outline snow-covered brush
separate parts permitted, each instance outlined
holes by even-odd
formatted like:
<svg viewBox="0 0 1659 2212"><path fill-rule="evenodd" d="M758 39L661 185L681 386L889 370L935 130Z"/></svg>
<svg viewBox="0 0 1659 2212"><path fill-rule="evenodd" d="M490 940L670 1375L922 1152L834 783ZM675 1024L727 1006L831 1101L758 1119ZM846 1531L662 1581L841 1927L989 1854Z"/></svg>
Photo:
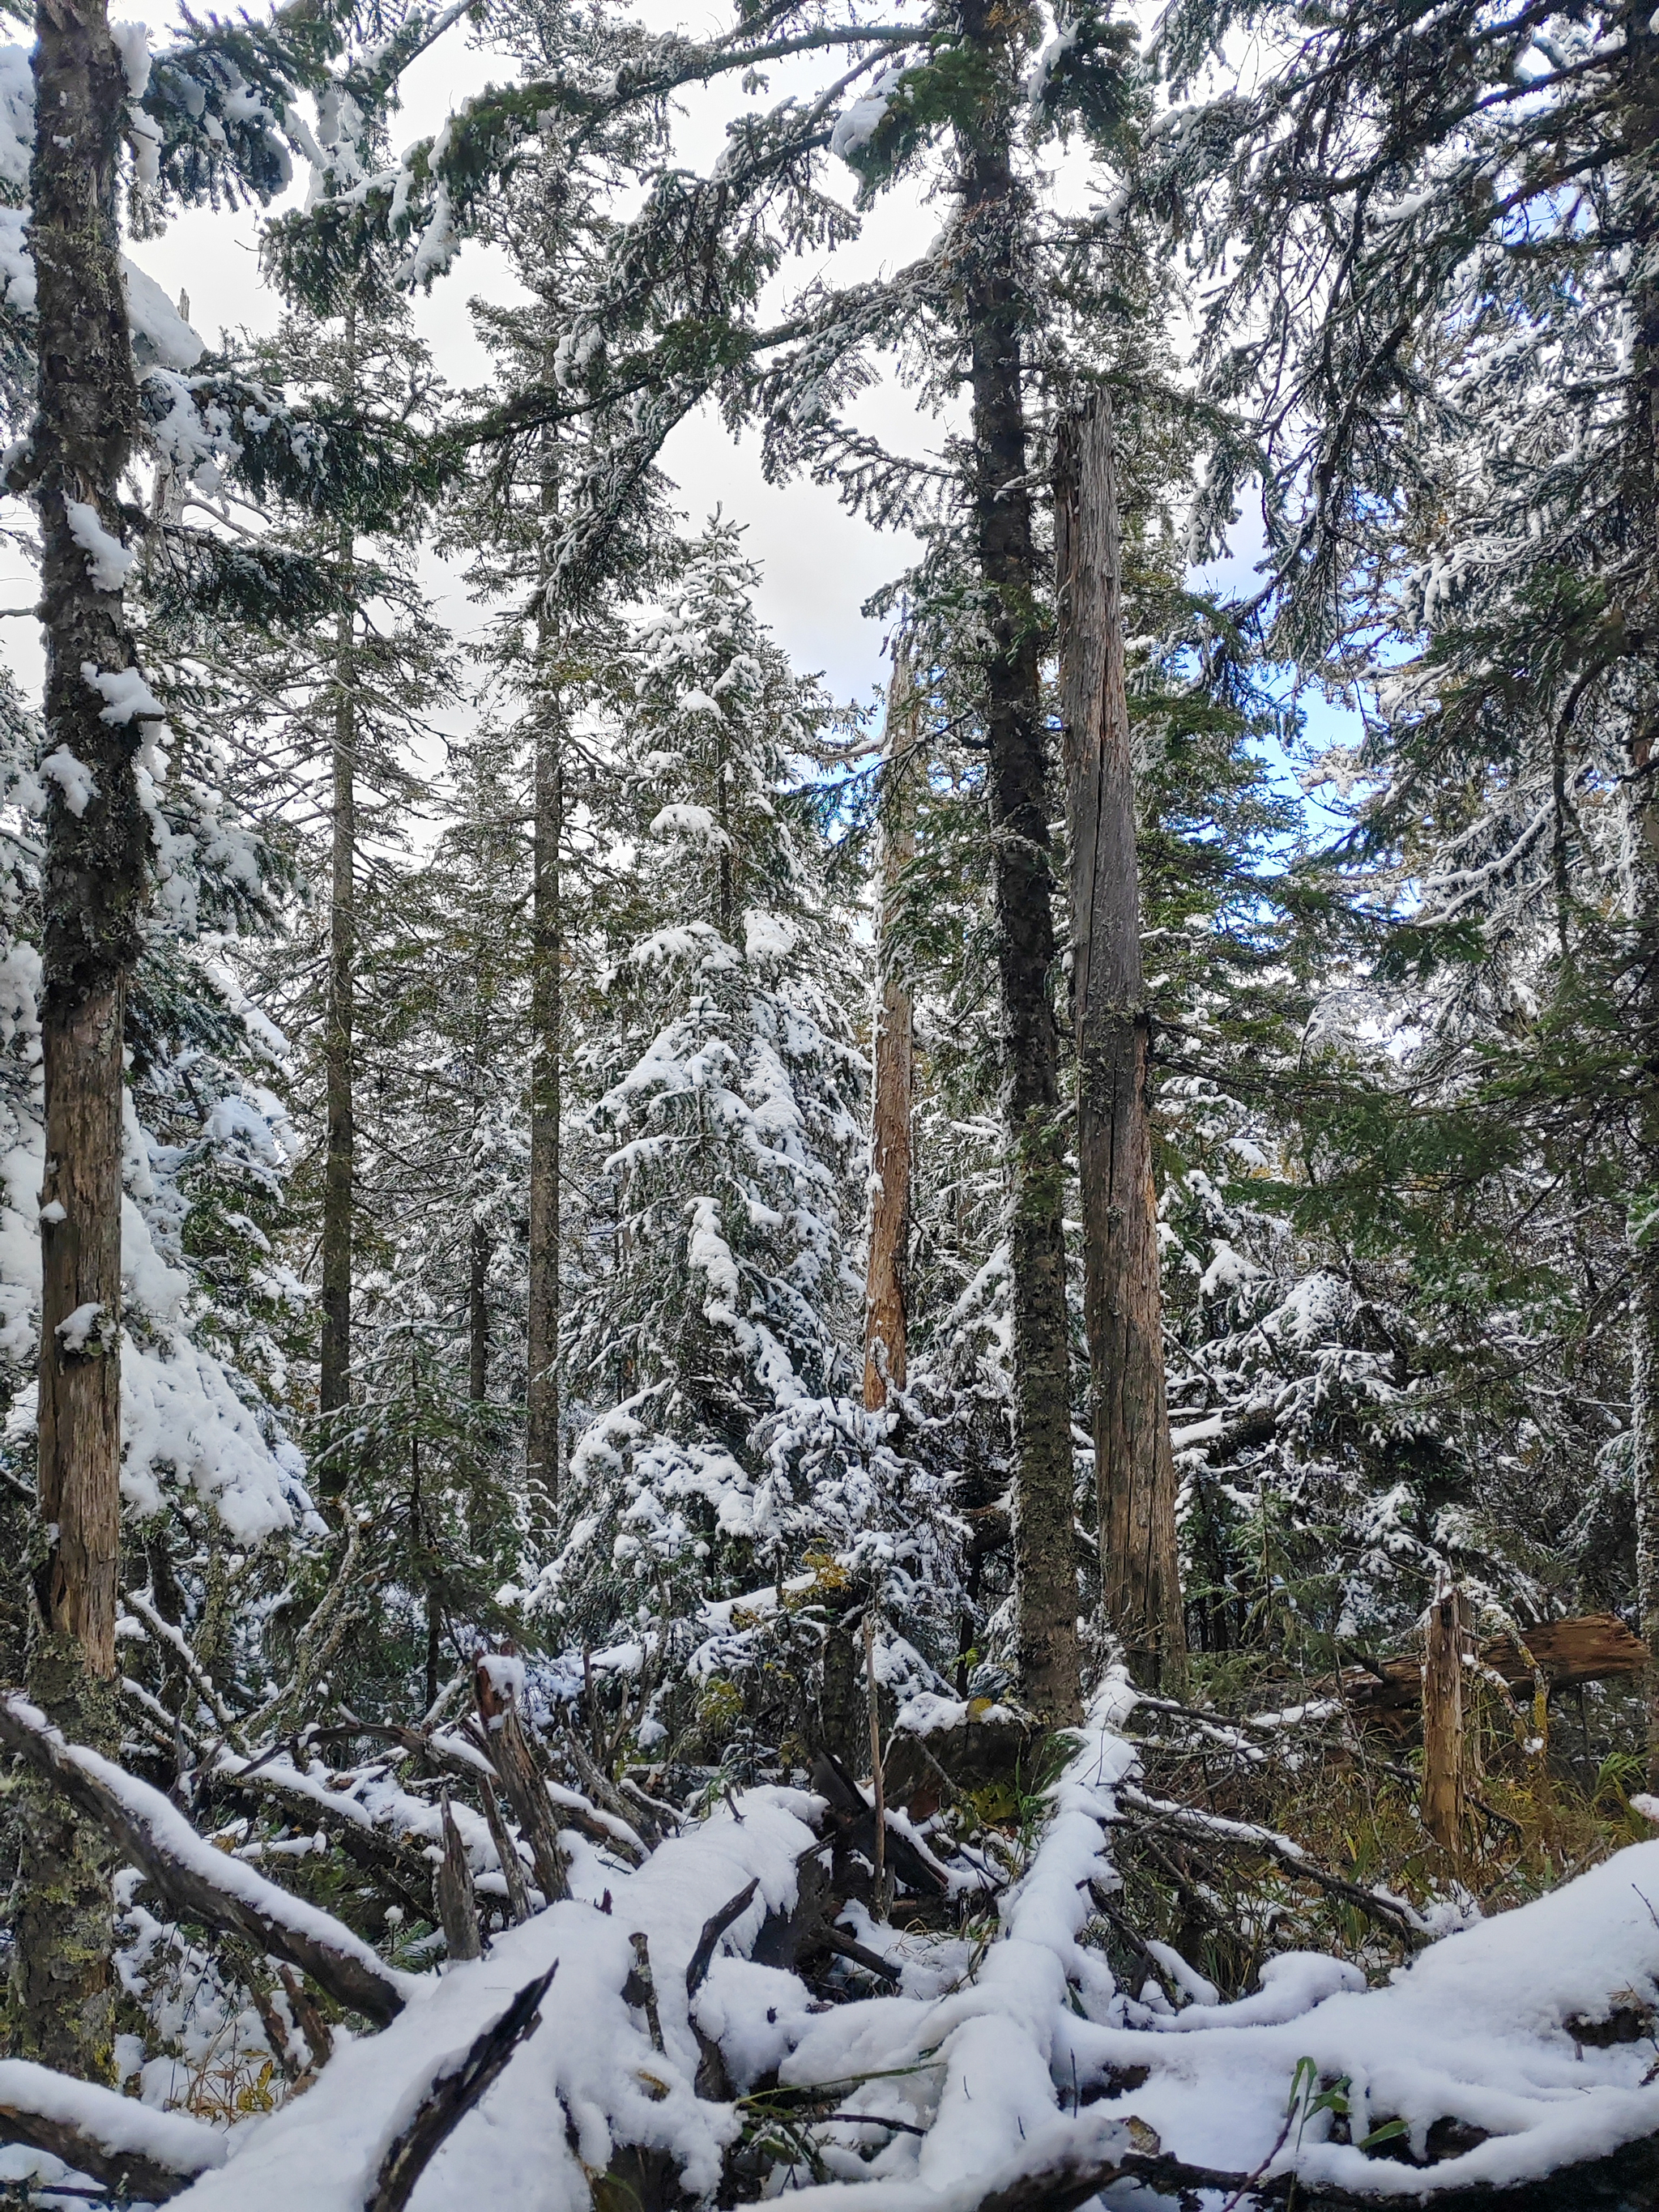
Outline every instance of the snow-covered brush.
<svg viewBox="0 0 1659 2212"><path fill-rule="evenodd" d="M1133 1695L1115 1679L1073 1742L1027 1865L982 1931L898 1932L855 1909L842 1917L881 1951L885 1993L863 1997L843 1968L816 1987L802 1975L831 1838L823 1797L776 1786L733 1794L629 1869L603 1863L577 1829L563 1829L570 1893L495 1936L486 1954L420 1977L388 1969L346 1927L203 1841L160 1794L58 1736L18 1698L0 1705L4 1741L70 1789L199 1923L246 1929L279 1958L304 1942L318 1978L359 1976L384 2028L339 2039L301 2097L219 2131L33 2068L0 2068L12 2138L79 2172L207 2212L400 2212L583 2209L621 2190L661 2209L790 2192L811 2212L1054 2212L1129 2183L1168 2195L1212 2190L1237 2209L1283 2202L1291 2175L1310 2212L1426 2200L1451 2211L1583 2203L1603 2181L1634 2203L1659 2179L1659 2087L1648 2045L1659 2022L1659 1844L1635 1846L1529 1905L1432 1942L1378 1988L1346 1960L1303 1951L1267 1960L1256 1992L1229 2004L1167 1945L1145 1945L1174 1989L1121 1987L1101 1947L1103 1906L1122 1894L1111 1851L1127 1820L1203 1816L1150 1797L1123 1730ZM489 1758L453 1731L440 1738L454 1767ZM434 1857L450 1813L403 1795L430 1822ZM288 1761L283 1787L327 1792Z"/></svg>

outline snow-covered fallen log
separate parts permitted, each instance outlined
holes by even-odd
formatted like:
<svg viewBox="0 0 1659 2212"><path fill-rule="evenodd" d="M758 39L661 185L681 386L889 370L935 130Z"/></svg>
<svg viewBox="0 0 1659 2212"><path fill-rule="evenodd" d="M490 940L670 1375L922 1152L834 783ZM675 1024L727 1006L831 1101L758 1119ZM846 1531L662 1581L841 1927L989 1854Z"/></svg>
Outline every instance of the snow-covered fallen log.
<svg viewBox="0 0 1659 2212"><path fill-rule="evenodd" d="M225 2135L183 2114L159 2112L105 2087L82 2082L25 2060L0 2060L0 2138L45 2152L127 2200L161 2202L175 2196L193 2178L224 2162L229 2146Z"/></svg>
<svg viewBox="0 0 1659 2212"><path fill-rule="evenodd" d="M1268 1960L1259 1992L1233 2005L1196 2001L1178 2012L1117 1989L1099 1954L1079 1942L1092 1886L1115 1884L1108 1843L1133 1764L1128 1747L1106 1725L1090 1731L1055 1793L1055 1809L1028 1876L1003 1902L1003 1932L971 1981L935 2000L878 1999L837 2008L810 2021L779 2072L793 2087L864 2077L836 2101L841 2112L884 2113L911 2126L866 2163L844 2130L843 2178L917 2181L924 2192L892 2197L893 2212L952 2208L1068 2108L1080 2117L1098 2100L1145 2126L1146 2178L1172 2185L1273 2184L1295 2173L1307 2201L1332 2204L1499 2191L1601 2160L1659 2130L1659 2083L1648 2079L1654 2045L1612 2039L1654 2026L1659 1975L1659 1843L1636 1846L1541 1899L1432 1943L1383 1988L1367 1990L1358 1967L1309 1953ZM1316 2092L1346 2079L1346 2110L1316 2109ZM1285 2124L1299 2069L1306 2109Z"/></svg>
<svg viewBox="0 0 1659 2212"><path fill-rule="evenodd" d="M411 2198L416 2212L588 2210L591 2176L605 2173L621 2146L662 2156L693 2196L714 2191L741 2123L732 2105L697 2096L695 2083L703 2055L690 2022L685 1978L707 1923L753 1879L758 1892L726 1939L739 1950L750 1947L769 1912L787 1913L797 1895L799 1856L813 1846L816 1801L791 1791L749 1791L692 1832L663 1844L637 1874L611 1877L611 1911L572 1898L497 1937L486 1958L451 1969L385 2031L341 2048L304 2096L237 2131L228 2166L200 2179L178 2203L196 2212L362 2212L391 2149L432 2081L459 2060L524 1985L557 1966L538 2033L516 2051L502 2077L439 2152ZM783 2052L811 1998L793 1975L753 1967L772 1993L744 2014L744 2033ZM635 1931L647 1935L663 2048L654 2048L642 2007L628 2003Z"/></svg>
<svg viewBox="0 0 1659 2212"><path fill-rule="evenodd" d="M1095 2111L1073 2118L1056 2117L1018 2153L989 2170L965 2176L939 2190L915 2181L872 2181L856 2186L859 2212L1070 2212L1121 2179L1144 2180L1152 2164L1138 2147L1135 2132L1123 2121ZM789 2192L790 2212L831 2212L847 2205L853 2192L846 2183L831 2183Z"/></svg>
<svg viewBox="0 0 1659 2212"><path fill-rule="evenodd" d="M392 1968L339 1921L265 1879L251 1867L210 1847L163 1794L84 1747L70 1744L37 1707L16 1694L0 1698L0 1742L47 1776L78 1808L96 1822L150 1881L173 1914L247 1938L263 1950L302 1970L339 2002L383 2024L395 2018L420 1982Z"/></svg>
<svg viewBox="0 0 1659 2212"><path fill-rule="evenodd" d="M1144 2068L1145 2078L1125 2101L1159 2134L1164 2151L1188 2163L1297 2174L1305 2191L1434 2198L1481 2187L1505 2190L1603 2158L1659 2131L1659 2097L1650 2034L1620 2040L1652 2025L1659 1989L1659 1926L1647 1900L1659 1897L1659 1844L1633 1845L1553 1893L1435 1942L1380 1989L1365 1990L1353 1967L1304 1954L1268 1962L1261 1992L1234 2005L1192 2005L1148 2031L1071 2016L1061 2022L1062 2064L1086 2096ZM1346 2079L1347 2113L1316 2112L1275 2152L1294 2070L1307 2059L1322 2085ZM1358 2146L1380 2131L1385 2139L1368 2153Z"/></svg>

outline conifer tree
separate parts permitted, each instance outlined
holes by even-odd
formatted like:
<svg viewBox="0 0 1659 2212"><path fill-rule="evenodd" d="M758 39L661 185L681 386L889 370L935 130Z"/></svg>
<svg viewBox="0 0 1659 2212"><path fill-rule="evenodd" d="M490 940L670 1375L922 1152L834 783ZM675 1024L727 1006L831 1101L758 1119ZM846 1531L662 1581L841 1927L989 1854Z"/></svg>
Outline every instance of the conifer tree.
<svg viewBox="0 0 1659 2212"><path fill-rule="evenodd" d="M1250 95L1203 101L1158 143L1154 186L1243 245L1211 308L1215 389L1252 400L1263 436L1283 649L1340 659L1379 618L1424 648L1418 681L1378 672L1389 706L1368 760L1385 781L1364 832L1367 857L1386 856L1425 804L1462 809L1459 780L1472 769L1496 802L1462 819L1435 869L1446 890L1416 921L1469 933L1492 892L1525 876L1552 885L1559 963L1553 983L1589 1012L1573 974L1599 968L1604 1004L1641 1039L1651 1030L1654 907L1647 758L1656 695L1650 638L1656 536L1652 440L1655 33L1629 11L1497 22L1456 8L1425 27L1409 10L1366 4L1305 21L1292 11L1273 20L1275 60ZM1659 1627L1654 1267L1647 1231L1654 1168L1644 1043L1635 1055L1580 1056L1583 1123L1617 1135L1626 1176L1632 1457L1641 1615ZM1625 821L1617 941L1570 948L1578 893L1565 879L1577 796L1608 779ZM1206 7L1172 17L1167 51L1178 79L1194 80L1231 18ZM1227 343L1266 305L1273 342Z"/></svg>
<svg viewBox="0 0 1659 2212"><path fill-rule="evenodd" d="M131 325L136 321L153 362L177 319L151 313L143 277L123 264L119 244L125 147L145 182L176 190L204 149L210 173L222 179L251 155L241 183L270 192L285 161L264 100L237 101L247 88L222 29L210 26L153 72L143 36L113 36L100 0L38 16L32 60L33 106L53 126L35 130L27 168L29 259L7 288L13 322L27 316L35 411L10 484L32 500L40 520L48 672L42 765L51 782L42 891L40 1014L46 1130L39 1421L40 1534L35 1578L40 1629L31 1656L31 1685L43 1706L77 1732L108 1741L119 1550L122 1073L125 1015L149 896L152 837L140 758L162 712L141 670L122 592L136 556L123 484L139 440L142 407ZM101 1875L88 1832L43 1802L33 1832L19 2014L27 2045L45 2056L101 2069L107 2052L107 1945L100 1930ZM287 89L317 78L337 38L322 19L287 60ZM226 131L226 103L242 111Z"/></svg>
<svg viewBox="0 0 1659 2212"><path fill-rule="evenodd" d="M782 1453L766 1446L767 1421L846 1389L854 1278L848 1259L863 1074L835 980L848 975L850 951L823 900L816 826L787 796L793 763L814 747L828 709L816 686L795 677L752 610L755 578L732 526L717 521L685 550L680 578L641 620L626 663L631 680L621 732L629 824L616 858L637 854L640 869L614 910L615 968L603 1021L582 1054L590 1096L589 1170L611 1195L589 1200L588 1250L574 1304L568 1365L573 1397L592 1411L574 1450L559 1551L541 1586L567 1635L606 1630L638 1601L672 1619L692 1588L731 1587L799 1539Z"/></svg>

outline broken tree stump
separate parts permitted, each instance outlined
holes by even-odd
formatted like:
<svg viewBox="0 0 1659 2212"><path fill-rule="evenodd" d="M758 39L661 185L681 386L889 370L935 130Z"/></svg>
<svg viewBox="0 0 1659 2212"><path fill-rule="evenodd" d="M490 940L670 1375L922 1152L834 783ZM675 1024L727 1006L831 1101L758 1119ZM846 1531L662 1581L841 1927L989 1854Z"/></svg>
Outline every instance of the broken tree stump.
<svg viewBox="0 0 1659 2212"><path fill-rule="evenodd" d="M1443 1581L1427 1612L1425 1651L1421 1669L1421 1705L1424 1750L1421 1810L1424 1824L1436 1841L1457 1863L1462 1856L1464 1808L1464 1656L1470 1642L1466 1626L1467 1603L1453 1583Z"/></svg>

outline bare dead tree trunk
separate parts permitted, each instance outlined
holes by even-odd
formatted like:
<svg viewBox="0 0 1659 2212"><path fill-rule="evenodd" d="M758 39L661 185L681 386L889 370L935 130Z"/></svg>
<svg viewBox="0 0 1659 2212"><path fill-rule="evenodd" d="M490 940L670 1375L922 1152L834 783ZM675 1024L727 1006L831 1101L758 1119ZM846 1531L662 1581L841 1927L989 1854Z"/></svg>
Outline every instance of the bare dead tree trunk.
<svg viewBox="0 0 1659 2212"><path fill-rule="evenodd" d="M1176 1487L1167 1412L1150 1117L1150 1031L1141 959L1134 784L1125 680L1120 530L1109 397L1099 392L1066 431L1056 494L1056 544L1071 866L1073 1014L1078 1064L1078 1145L1103 1610L1138 1681L1152 1687L1179 1677L1186 1657L1176 1523Z"/></svg>
<svg viewBox="0 0 1659 2212"><path fill-rule="evenodd" d="M544 1534L550 1534L559 1490L560 1386L557 1368L560 1299L562 960L562 851L564 807L562 708L556 672L557 623L548 600L549 579L544 565L538 617L538 695L535 704L534 806L531 949L531 1151L529 1176L527 1361L526 1472L532 1515ZM550 531L556 511L556 483L550 453L541 500L544 533Z"/></svg>
<svg viewBox="0 0 1659 2212"><path fill-rule="evenodd" d="M337 617L331 806L331 909L325 1026L325 1146L321 1259L321 1332L319 1410L333 1431L351 1399L355 1152L355 986L357 959L355 611L348 606ZM336 1432L323 1476L323 1489L337 1496L347 1487L343 1439ZM355 542L349 524L340 524L336 555L343 582L355 572ZM356 303L349 300L345 310L345 380L355 381Z"/></svg>
<svg viewBox="0 0 1659 2212"><path fill-rule="evenodd" d="M961 15L967 42L986 64L987 94L977 114L957 125L960 202L954 239L960 323L971 386L971 508L975 562L982 584L983 699L1003 1057L1003 1109L1008 1136L1009 1237L1016 1425L1014 1538L1018 1656L1023 1697L1041 1718L1060 1724L1079 1717L1080 1696L1063 1201L1066 1168L1059 1086L1059 1036L1048 988L1054 956L1046 748L1039 682L1039 637L1016 252L1024 220L1010 152L1011 64L1006 23L986 0L967 0Z"/></svg>
<svg viewBox="0 0 1659 2212"><path fill-rule="evenodd" d="M110 1742L119 1542L119 1383L122 1054L126 981L140 950L150 840L134 772L147 713L119 693L137 680L137 657L118 586L96 581L88 563L93 531L121 539L118 487L133 451L138 410L118 250L118 191L126 82L101 0L40 0L32 64L40 129L31 163L31 235L38 284L37 411L28 448L13 468L12 488L33 495L40 524L46 657L45 764L48 789L41 1006L46 1150L41 1209L42 1304L39 1404L39 1534L33 1566L38 1611L29 1664L30 1693L54 1723L80 1740ZM21 1792L25 1839L22 1887L15 1912L14 2051L66 2071L106 2072L111 2054L108 1856L101 1840L38 1782Z"/></svg>
<svg viewBox="0 0 1659 2212"><path fill-rule="evenodd" d="M869 1230L866 1300L864 1397L866 1407L875 1411L887 1405L890 1384L902 1391L907 1380L908 1246L910 1211L914 1075L913 1000L907 965L892 942L900 885L915 854L904 754L915 738L917 720L913 675L902 633L895 643L887 710L876 893L877 927Z"/></svg>
<svg viewBox="0 0 1659 2212"><path fill-rule="evenodd" d="M1437 1844L1456 1861L1462 1855L1464 1813L1464 1602L1455 1585L1443 1580L1428 1609L1422 1683L1424 1751L1421 1806L1424 1824Z"/></svg>

